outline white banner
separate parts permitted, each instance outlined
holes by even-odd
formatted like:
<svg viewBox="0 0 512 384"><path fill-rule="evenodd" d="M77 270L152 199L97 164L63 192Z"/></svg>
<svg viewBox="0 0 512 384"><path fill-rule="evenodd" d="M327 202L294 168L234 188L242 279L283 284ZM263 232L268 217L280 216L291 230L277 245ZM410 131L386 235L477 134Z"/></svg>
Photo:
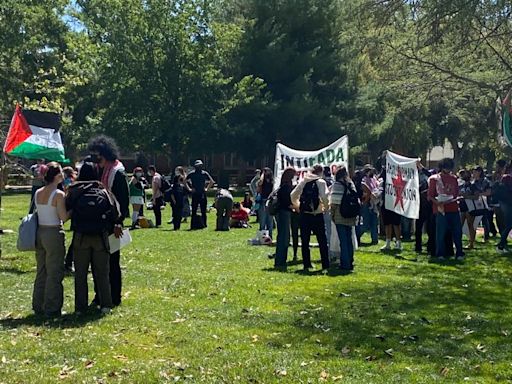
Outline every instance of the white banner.
<svg viewBox="0 0 512 384"><path fill-rule="evenodd" d="M278 188L282 174L287 167L294 167L300 174L299 179L302 179L303 175L312 168L313 165L318 164L331 167L331 171L333 171L332 167L342 165L348 168L348 156L349 152L348 141L348 136L345 135L327 147L313 151L306 151L293 149L280 143L276 144L276 151L274 173L275 183L273 188Z"/></svg>
<svg viewBox="0 0 512 384"><path fill-rule="evenodd" d="M419 177L416 163L418 159L401 156L387 150L386 159L386 172L385 195L385 208L408 218L415 219L419 218L420 201L419 184Z"/></svg>

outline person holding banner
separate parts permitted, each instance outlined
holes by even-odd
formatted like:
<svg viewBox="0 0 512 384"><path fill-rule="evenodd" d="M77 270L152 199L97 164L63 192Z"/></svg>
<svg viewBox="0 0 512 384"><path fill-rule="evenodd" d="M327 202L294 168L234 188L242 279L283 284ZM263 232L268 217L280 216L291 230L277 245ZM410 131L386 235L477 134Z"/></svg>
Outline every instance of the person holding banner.
<svg viewBox="0 0 512 384"><path fill-rule="evenodd" d="M323 212L328 208L328 204L327 187L326 182L322 179L323 171L323 167L318 164L313 167L312 172L308 172L303 179L291 193L291 198L293 206L298 208L300 212L300 233L302 244L302 253L304 269L306 271L313 267L311 261L309 245L312 231L315 235L319 244L322 265L322 269L326 271L329 267L329 257Z"/></svg>
<svg viewBox="0 0 512 384"><path fill-rule="evenodd" d="M447 255L447 250L445 246L445 237L447 233L451 233L453 242L456 248L456 259L461 260L465 259L462 244L462 228L458 205L459 187L457 179L452 172L454 168L454 159L446 158L441 161L439 165L441 172L429 178L429 182L428 199L432 202L436 225L436 255L439 260L444 260Z"/></svg>
<svg viewBox="0 0 512 384"><path fill-rule="evenodd" d="M257 192L261 197L259 211L259 218L260 230L269 230L269 237L272 238L273 224L273 218L268 211L266 207L266 202L268 198L273 191L274 187L274 179L272 169L265 167L258 183Z"/></svg>

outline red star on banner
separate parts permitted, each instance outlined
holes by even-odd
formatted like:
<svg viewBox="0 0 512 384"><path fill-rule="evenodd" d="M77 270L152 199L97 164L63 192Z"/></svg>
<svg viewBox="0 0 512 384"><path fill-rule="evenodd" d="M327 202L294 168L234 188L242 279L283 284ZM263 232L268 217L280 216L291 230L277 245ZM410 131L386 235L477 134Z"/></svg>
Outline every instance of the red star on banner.
<svg viewBox="0 0 512 384"><path fill-rule="evenodd" d="M396 177L392 180L393 186L395 190L395 202L394 207L396 207L399 203L404 210L403 192L405 188L406 182L403 178L403 176L402 171L400 167L398 167Z"/></svg>

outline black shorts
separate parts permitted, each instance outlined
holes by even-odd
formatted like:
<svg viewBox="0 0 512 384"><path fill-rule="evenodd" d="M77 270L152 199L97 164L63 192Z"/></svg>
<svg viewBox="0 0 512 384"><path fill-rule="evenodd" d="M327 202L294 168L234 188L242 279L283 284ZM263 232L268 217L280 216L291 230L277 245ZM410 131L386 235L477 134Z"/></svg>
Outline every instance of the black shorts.
<svg viewBox="0 0 512 384"><path fill-rule="evenodd" d="M381 212L382 216L383 224L386 225L392 225L397 226L401 224L401 220L402 216L393 211L387 210L389 209L382 208Z"/></svg>

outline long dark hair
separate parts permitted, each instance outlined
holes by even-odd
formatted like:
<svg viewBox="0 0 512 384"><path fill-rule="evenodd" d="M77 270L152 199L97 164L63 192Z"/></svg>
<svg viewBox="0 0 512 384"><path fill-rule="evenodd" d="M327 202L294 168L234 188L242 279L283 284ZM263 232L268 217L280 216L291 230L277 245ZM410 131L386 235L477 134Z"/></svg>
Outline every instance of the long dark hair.
<svg viewBox="0 0 512 384"><path fill-rule="evenodd" d="M336 173L335 176L335 180L338 182L343 183L347 183L351 182L348 172L345 166L342 166L338 168Z"/></svg>
<svg viewBox="0 0 512 384"><path fill-rule="evenodd" d="M62 173L62 169L59 163L55 162L51 162L46 165L46 168L47 166L46 172L44 175L44 180L47 184L51 184L54 181L55 177Z"/></svg>
<svg viewBox="0 0 512 384"><path fill-rule="evenodd" d="M293 178L294 178L296 174L296 170L294 168L290 167L289 167L285 169L281 177L280 185L292 185Z"/></svg>
<svg viewBox="0 0 512 384"><path fill-rule="evenodd" d="M267 167L266 166L263 170L261 177L262 178L262 182L263 184L267 183L272 184L274 183L273 173L271 169Z"/></svg>

